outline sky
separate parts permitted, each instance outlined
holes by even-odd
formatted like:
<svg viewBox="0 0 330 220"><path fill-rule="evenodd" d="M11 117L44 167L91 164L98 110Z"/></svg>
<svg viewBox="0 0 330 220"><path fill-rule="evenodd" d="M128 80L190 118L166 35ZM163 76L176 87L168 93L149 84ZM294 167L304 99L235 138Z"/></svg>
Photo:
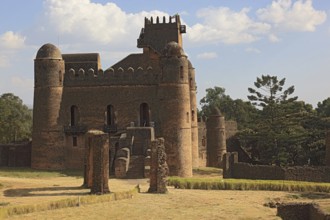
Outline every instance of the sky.
<svg viewBox="0 0 330 220"><path fill-rule="evenodd" d="M57 46L63 53L100 52L102 68L106 69L131 53L143 53L135 45L144 21L144 17L174 15L178 13L182 21L187 27L187 33L183 35L183 48L196 70L197 94L197 103L205 94L205 89L217 86L225 88L226 94L235 99L247 100L248 87L252 87L257 77L268 74L276 76L281 79L286 78L286 87L295 86L295 95L301 100L316 107L318 103L330 97L330 0L194 0L184 1L162 0L155 1L145 0L41 0L0 0L0 94L11 92L18 96L30 107L33 103L34 71L34 59L39 48L46 43L51 43Z"/></svg>

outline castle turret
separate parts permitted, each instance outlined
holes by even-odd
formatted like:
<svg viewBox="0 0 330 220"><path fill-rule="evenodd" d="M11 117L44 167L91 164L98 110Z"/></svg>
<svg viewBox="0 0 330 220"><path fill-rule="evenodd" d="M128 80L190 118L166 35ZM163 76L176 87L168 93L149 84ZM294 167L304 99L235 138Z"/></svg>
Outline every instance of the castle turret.
<svg viewBox="0 0 330 220"><path fill-rule="evenodd" d="M207 166L210 167L222 167L222 164L223 156L226 152L226 143L225 124L225 120L224 116L222 116L218 108L216 107L212 110L211 114L207 120L206 126L207 132L206 134L207 138Z"/></svg>
<svg viewBox="0 0 330 220"><path fill-rule="evenodd" d="M146 50L151 48L160 54L166 44L172 41L177 42L180 47L182 47L182 34L186 32L186 26L181 24L180 18L180 15L170 16L167 23L164 16L161 22L158 16L155 20L151 17L151 19L145 18L144 28L142 28L139 38L137 41L137 48L143 48Z"/></svg>
<svg viewBox="0 0 330 220"><path fill-rule="evenodd" d="M198 136L198 130L197 113L196 92L195 71L195 70L190 61L188 61L188 66L190 94L191 115L191 130L192 134L191 135L192 139L191 143L192 147L192 165L194 168L199 167L199 157Z"/></svg>
<svg viewBox="0 0 330 220"><path fill-rule="evenodd" d="M60 108L63 88L64 64L60 50L52 44L45 44L38 50L35 61L35 77L34 100L33 112L32 157L32 168L53 169L61 169L65 168L65 157L64 142L63 125L60 119Z"/></svg>
<svg viewBox="0 0 330 220"><path fill-rule="evenodd" d="M170 175L177 175L183 177L187 177L192 176L191 129L191 118L190 95L188 73L188 60L183 50L177 42L169 42L166 46L161 57L161 61L162 76L158 94L160 101L160 109L163 110L159 113L161 132L165 140L165 147L168 158L167 160L170 171Z"/></svg>

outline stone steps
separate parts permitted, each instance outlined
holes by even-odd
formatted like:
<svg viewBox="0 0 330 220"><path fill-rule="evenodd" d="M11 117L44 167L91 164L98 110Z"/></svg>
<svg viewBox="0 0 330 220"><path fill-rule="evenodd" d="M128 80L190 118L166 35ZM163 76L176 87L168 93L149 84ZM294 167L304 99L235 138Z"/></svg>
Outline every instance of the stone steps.
<svg viewBox="0 0 330 220"><path fill-rule="evenodd" d="M126 174L126 178L131 179L135 179L144 178L144 160L145 156L143 155L139 155L137 156L131 156L130 159L129 166L128 170Z"/></svg>

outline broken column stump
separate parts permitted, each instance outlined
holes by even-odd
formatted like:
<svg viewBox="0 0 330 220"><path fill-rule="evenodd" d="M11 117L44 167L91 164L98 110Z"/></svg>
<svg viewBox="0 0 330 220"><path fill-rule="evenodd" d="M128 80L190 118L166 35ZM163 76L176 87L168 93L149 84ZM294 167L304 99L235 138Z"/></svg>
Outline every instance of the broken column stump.
<svg viewBox="0 0 330 220"><path fill-rule="evenodd" d="M87 145L86 154L85 179L84 181L86 186L91 189L91 194L104 194L110 192L108 184L109 174L109 136L101 131L89 131L86 136L86 147Z"/></svg>
<svg viewBox="0 0 330 220"><path fill-rule="evenodd" d="M151 157L150 178L150 187L148 191L150 193L167 193L168 191L166 187L167 183L167 178L169 171L168 166L166 162L166 155L165 150L164 139L163 138L159 138L151 142Z"/></svg>

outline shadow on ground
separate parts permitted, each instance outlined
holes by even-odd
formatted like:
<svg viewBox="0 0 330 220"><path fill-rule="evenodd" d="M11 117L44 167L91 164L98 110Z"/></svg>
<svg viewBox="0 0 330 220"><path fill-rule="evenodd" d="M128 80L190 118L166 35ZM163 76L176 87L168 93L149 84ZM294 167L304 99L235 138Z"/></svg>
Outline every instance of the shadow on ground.
<svg viewBox="0 0 330 220"><path fill-rule="evenodd" d="M328 199L330 198L330 194L329 193L313 192L307 192L309 193L304 193L300 194L301 199L302 198L313 199Z"/></svg>
<svg viewBox="0 0 330 220"><path fill-rule="evenodd" d="M34 188L9 189L4 191L4 196L9 197L19 197L48 196L67 196L71 195L71 196L75 195L79 196L80 195L84 195L89 194L89 190L88 192L84 191L82 191L83 187L80 186L76 187L60 187L54 186L54 187ZM70 191L68 192L63 192L65 191Z"/></svg>

